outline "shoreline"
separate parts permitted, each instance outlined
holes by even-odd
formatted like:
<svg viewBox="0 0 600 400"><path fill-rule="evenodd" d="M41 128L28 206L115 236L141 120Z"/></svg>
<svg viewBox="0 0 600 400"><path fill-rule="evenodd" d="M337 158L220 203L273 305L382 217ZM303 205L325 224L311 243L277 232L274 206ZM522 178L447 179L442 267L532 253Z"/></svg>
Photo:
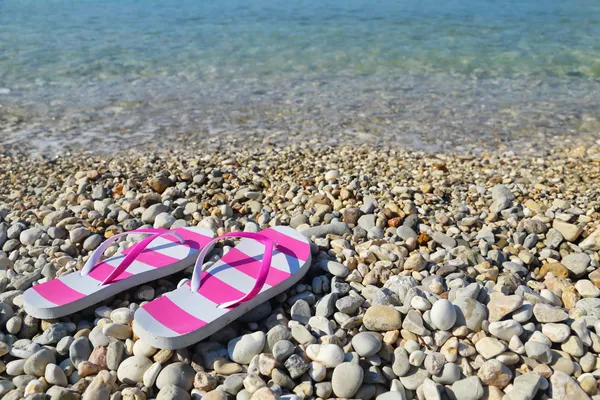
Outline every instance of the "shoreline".
<svg viewBox="0 0 600 400"><path fill-rule="evenodd" d="M263 140L277 146L306 141L334 145L346 143L401 147L434 152L473 152L505 150L531 154L556 148L594 145L600 130L600 82L589 79L550 77L544 79L492 77L479 79L471 76L446 74L362 77L336 76L288 76L250 79L241 77L232 81L191 80L185 77L141 78L128 81L91 81L84 84L62 87L59 82L29 87L14 88L7 94L0 94L0 145L22 149L49 156L92 149L95 153L106 154L113 152L126 141L128 146L143 148L185 147L195 142L209 142L212 149L225 148L232 142L251 142L258 149Z"/></svg>

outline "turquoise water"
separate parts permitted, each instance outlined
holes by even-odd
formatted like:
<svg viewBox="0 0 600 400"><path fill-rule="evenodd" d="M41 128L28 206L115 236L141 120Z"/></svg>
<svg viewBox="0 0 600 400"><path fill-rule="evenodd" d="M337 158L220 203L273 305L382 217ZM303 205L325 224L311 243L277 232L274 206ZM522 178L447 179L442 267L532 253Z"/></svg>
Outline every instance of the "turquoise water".
<svg viewBox="0 0 600 400"><path fill-rule="evenodd" d="M447 0L387 0L375 1L343 0L254 0L176 0L0 0L0 103L12 118L5 131L10 140L42 130L83 133L122 131L123 124L145 132L188 131L197 126L207 130L237 128L288 129L303 118L363 127L352 115L359 111L389 118L419 133L415 123L436 117L442 125L456 126L452 118L437 114L445 108L464 113L469 135L478 123L508 132L532 123L521 118L504 119L493 99L502 99L502 107L530 110L534 120L564 112L567 119L595 112L600 106L597 93L600 79L600 3L596 0ZM276 122L267 115L289 111L289 115L303 114L296 119ZM480 105L499 112L483 121L475 116ZM556 132L566 130L563 123L549 121L543 126L556 127ZM420 105L414 113L406 111L407 103ZM149 127L140 121L155 118ZM390 99L393 104L381 105L382 99Z"/></svg>

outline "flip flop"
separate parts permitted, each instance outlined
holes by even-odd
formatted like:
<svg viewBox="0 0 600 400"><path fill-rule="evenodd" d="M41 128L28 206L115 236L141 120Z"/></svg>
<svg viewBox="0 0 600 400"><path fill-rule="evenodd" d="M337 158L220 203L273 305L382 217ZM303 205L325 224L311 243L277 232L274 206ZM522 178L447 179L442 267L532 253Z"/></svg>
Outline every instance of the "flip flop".
<svg viewBox="0 0 600 400"><path fill-rule="evenodd" d="M258 305L289 289L301 279L310 267L310 246L308 240L301 233L290 227L278 226L264 230L259 233L236 232L223 235L213 240L203 248L198 257L191 281L168 293L142 306L135 312L133 328L136 335L146 343L157 348L168 349L176 349L188 346L213 334ZM202 267L205 256L218 241L229 237L239 237L243 238L236 247L228 252L216 263Z"/></svg>
<svg viewBox="0 0 600 400"><path fill-rule="evenodd" d="M34 286L24 293L24 309L31 316L42 319L58 318L84 309L123 291L150 281L158 279L180 271L190 266L198 255L198 251L211 241L214 236L213 232L208 229L193 227L186 227L172 230L162 229L139 229L115 235L103 242L92 254L81 271L74 272ZM131 234L151 235L128 248L101 262L98 262L105 250L119 238Z"/></svg>

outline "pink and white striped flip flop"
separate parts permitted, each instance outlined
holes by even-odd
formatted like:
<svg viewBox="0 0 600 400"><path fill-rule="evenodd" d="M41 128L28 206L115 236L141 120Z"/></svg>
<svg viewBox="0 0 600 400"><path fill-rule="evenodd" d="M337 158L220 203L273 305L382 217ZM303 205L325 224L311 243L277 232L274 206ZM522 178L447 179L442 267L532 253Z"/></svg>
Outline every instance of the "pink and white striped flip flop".
<svg viewBox="0 0 600 400"><path fill-rule="evenodd" d="M310 246L307 238L293 228L282 226L277 226L255 233L237 232L225 234L211 241L199 254L191 281L175 290L140 307L135 313L133 327L136 334L146 343L155 347L165 349L175 349L188 346L209 336L257 306L290 288L302 278L310 266ZM243 238L236 247L227 252L218 262L202 267L205 256L218 241L230 237L239 237Z"/></svg>
<svg viewBox="0 0 600 400"><path fill-rule="evenodd" d="M34 317L43 319L56 318L82 310L125 290L178 272L192 265L200 250L215 236L211 230L197 227L186 227L172 230L162 229L139 229L115 235L103 242L92 254L81 271L71 273L32 287L24 293L24 310ZM150 236L138 242L121 252L101 262L98 262L105 250L119 238L131 234L146 234Z"/></svg>

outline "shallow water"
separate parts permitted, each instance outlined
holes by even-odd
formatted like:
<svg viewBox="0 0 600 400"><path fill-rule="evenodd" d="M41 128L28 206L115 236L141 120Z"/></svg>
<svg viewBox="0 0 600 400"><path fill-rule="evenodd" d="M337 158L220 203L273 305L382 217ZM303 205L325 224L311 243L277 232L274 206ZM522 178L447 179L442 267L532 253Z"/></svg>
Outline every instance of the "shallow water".
<svg viewBox="0 0 600 400"><path fill-rule="evenodd" d="M502 143L517 151L525 141L539 148L556 143L553 138L584 142L600 133L600 3L594 0L504 1L481 0L451 1L413 0L383 1L261 1L223 0L218 2L161 0L0 0L0 140L5 144L25 144L50 152L87 147L95 139L101 152L126 137L129 146L205 139L226 133L233 140L287 141L326 136L333 142L344 139L440 149Z"/></svg>

